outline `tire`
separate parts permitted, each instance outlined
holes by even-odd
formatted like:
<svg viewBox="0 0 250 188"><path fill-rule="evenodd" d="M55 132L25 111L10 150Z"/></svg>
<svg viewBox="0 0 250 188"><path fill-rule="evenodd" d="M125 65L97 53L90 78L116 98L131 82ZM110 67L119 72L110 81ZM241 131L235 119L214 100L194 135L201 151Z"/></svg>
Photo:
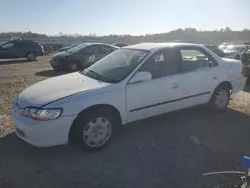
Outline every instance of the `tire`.
<svg viewBox="0 0 250 188"><path fill-rule="evenodd" d="M226 85L220 85L222 86L218 86L215 90L211 99L209 103L211 108L218 111L221 111L227 108L227 106L230 100L230 90L228 86Z"/></svg>
<svg viewBox="0 0 250 188"><path fill-rule="evenodd" d="M68 70L72 72L77 71L80 69L80 66L78 62L70 62L68 65Z"/></svg>
<svg viewBox="0 0 250 188"><path fill-rule="evenodd" d="M235 58L235 59L240 60L240 56L238 54Z"/></svg>
<svg viewBox="0 0 250 188"><path fill-rule="evenodd" d="M36 60L36 54L32 52L29 52L26 57L28 57L26 58L30 61L32 61Z"/></svg>
<svg viewBox="0 0 250 188"><path fill-rule="evenodd" d="M117 130L118 126L118 122L112 113L108 111L104 111L92 110L88 112L80 114L73 124L73 128L71 131L70 136L71 141L76 144L84 151L89 152L99 150L107 146L113 138L115 133Z"/></svg>

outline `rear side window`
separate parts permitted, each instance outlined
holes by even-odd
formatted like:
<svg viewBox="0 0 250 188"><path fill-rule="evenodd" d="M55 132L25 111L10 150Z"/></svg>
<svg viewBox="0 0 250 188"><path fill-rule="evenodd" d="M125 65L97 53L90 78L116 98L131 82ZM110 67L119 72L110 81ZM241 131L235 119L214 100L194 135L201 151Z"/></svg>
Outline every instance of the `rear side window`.
<svg viewBox="0 0 250 188"><path fill-rule="evenodd" d="M113 51L111 47L103 45L101 45L100 48L100 52L103 54L107 54L112 52Z"/></svg>
<svg viewBox="0 0 250 188"><path fill-rule="evenodd" d="M88 46L83 49L84 54L86 55L99 54L100 53L98 47L95 45L91 46Z"/></svg>
<svg viewBox="0 0 250 188"><path fill-rule="evenodd" d="M198 49L192 48L186 48L184 49L180 49L182 60L181 68L182 72L188 72L202 69L217 65L216 61L213 59L206 53L202 50L197 48Z"/></svg>

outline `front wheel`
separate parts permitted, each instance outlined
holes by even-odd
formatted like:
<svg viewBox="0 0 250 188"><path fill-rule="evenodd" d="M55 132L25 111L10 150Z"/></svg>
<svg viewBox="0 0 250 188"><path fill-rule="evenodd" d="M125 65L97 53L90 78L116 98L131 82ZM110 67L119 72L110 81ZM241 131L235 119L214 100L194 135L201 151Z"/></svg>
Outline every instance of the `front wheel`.
<svg viewBox="0 0 250 188"><path fill-rule="evenodd" d="M91 113L86 113L79 116L74 123L74 127L71 134L72 138L71 139L79 146L85 151L90 151L102 149L104 147L109 143L113 136L116 128L117 127L115 119L109 112L93 112Z"/></svg>
<svg viewBox="0 0 250 188"><path fill-rule="evenodd" d="M218 110L220 111L225 109L225 107L226 109L230 99L230 89L226 86L219 86L219 87L215 89L214 93L210 101L210 105L213 109Z"/></svg>
<svg viewBox="0 0 250 188"><path fill-rule="evenodd" d="M80 69L80 66L78 62L70 62L68 66L69 71L73 71L72 72L76 71Z"/></svg>

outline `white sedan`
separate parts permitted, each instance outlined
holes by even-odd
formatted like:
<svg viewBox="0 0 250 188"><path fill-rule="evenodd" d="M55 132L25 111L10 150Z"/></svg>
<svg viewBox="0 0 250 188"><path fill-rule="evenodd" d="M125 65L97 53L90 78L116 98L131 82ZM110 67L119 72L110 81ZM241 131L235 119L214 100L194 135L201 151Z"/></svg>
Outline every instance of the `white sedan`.
<svg viewBox="0 0 250 188"><path fill-rule="evenodd" d="M237 59L239 60L241 59L243 54L244 54L244 52L250 49L250 45L231 45L227 46L223 51L224 53L224 57L227 58Z"/></svg>
<svg viewBox="0 0 250 188"><path fill-rule="evenodd" d="M70 141L76 143L85 150L99 149L105 146L111 139L119 125L161 114L201 104L208 104L216 110L222 110L227 107L231 94L236 93L244 89L245 84L244 69L240 61L231 59L222 59L210 50L201 45L174 43L142 43L119 49L83 71L64 75L45 80L29 87L19 94L13 102L11 113L14 128L18 137L35 146L44 147L66 144Z"/></svg>

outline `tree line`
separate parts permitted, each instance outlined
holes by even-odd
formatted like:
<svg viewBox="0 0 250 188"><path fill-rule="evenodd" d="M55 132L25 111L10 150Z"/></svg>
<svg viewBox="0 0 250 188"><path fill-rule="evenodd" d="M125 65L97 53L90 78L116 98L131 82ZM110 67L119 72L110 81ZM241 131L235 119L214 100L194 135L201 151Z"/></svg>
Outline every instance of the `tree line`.
<svg viewBox="0 0 250 188"><path fill-rule="evenodd" d="M21 36L25 39L30 40L59 40L57 41L63 40L83 42L88 41L108 42L111 43L118 42L122 43L133 44L141 42L171 42L175 41L184 42L203 43L208 44L219 44L224 42L235 43L242 43L250 41L250 30L246 29L239 31L234 31L227 27L223 29L212 31L198 31L197 29L193 28L177 29L169 32L163 33L149 34L137 36L129 35L130 34L124 35L115 35L115 34L103 36L96 36L95 34L87 35L82 36L77 34L73 35L67 35L60 32L58 35L52 36L30 32L4 32L0 33L0 40L8 40L14 36Z"/></svg>

